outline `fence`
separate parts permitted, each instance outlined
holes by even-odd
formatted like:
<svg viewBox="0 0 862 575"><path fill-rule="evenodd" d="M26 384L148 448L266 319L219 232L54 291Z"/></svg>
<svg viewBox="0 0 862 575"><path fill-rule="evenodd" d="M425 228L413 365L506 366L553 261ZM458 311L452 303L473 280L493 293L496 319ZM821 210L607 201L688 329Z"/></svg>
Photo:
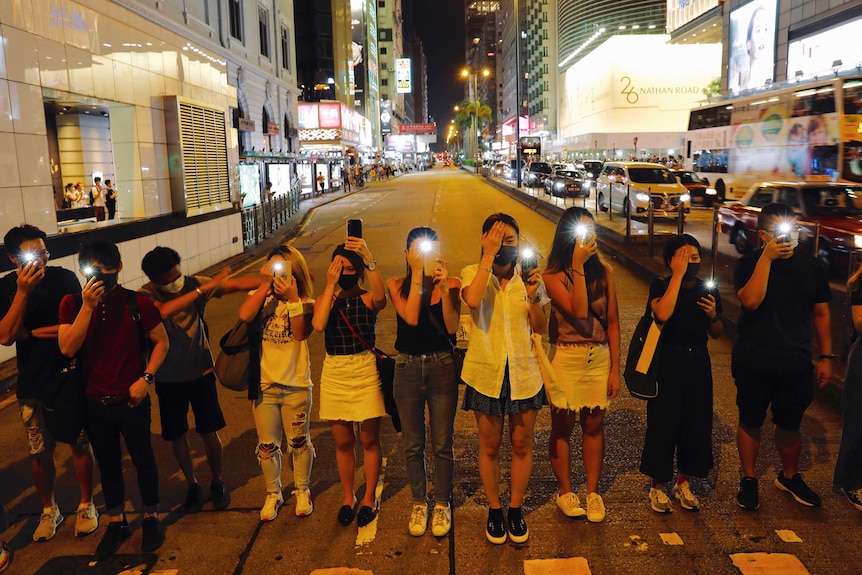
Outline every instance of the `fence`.
<svg viewBox="0 0 862 575"><path fill-rule="evenodd" d="M287 193L279 196L270 201L242 209L242 226L244 247L247 248L260 243L288 221L299 210L299 186L293 188Z"/></svg>

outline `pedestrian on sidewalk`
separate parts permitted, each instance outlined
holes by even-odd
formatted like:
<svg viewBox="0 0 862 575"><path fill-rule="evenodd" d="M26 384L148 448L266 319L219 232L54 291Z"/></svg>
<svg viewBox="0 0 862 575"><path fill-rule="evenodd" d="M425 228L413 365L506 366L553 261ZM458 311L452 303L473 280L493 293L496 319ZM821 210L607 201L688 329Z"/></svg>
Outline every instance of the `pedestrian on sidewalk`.
<svg viewBox="0 0 862 575"><path fill-rule="evenodd" d="M421 536L426 532L428 519L427 482L425 463L426 432L425 415L427 405L430 440L434 458L434 506L432 516L432 534L437 537L446 536L451 528L451 490L454 477L454 425L458 396L458 380L453 353L460 314L460 280L450 277L445 260L439 259L437 234L432 228L418 227L408 232L406 254L407 272L405 276L390 279L387 284L388 292L396 311L397 331L395 347L398 352L393 391L401 420L408 483L410 484L413 503L408 526L410 535Z"/></svg>
<svg viewBox="0 0 862 575"><path fill-rule="evenodd" d="M159 398L159 409L163 439L170 442L177 462L187 483L187 492L183 508L186 513L198 513L204 504L203 491L195 473L188 436L188 414L190 405L194 414L195 430L203 442L211 475L210 493L214 509L225 510L230 502L230 495L223 479L223 447L218 432L226 425L219 402L208 328L204 318L205 307L213 297L254 288L260 283L256 277L229 279L230 269L226 269L213 278L205 276L187 276L182 273L179 254L171 248L159 246L147 253L142 260L141 267L150 281L139 289L148 296L159 311L168 336L169 346L167 356L155 376L155 390Z"/></svg>
<svg viewBox="0 0 862 575"><path fill-rule="evenodd" d="M378 313L386 306L385 285L377 264L363 238L349 236L333 251L331 264L327 272L325 291L315 301L313 320L314 330L325 334L326 355L321 375L320 396L320 420L329 421L336 449L336 460L344 498L337 517L340 524L347 527L356 516L359 527L367 526L377 515L379 503L376 492L382 464L380 433L381 418L386 415L380 377L376 365L376 355L369 349L376 344L375 327ZM354 491L356 427L364 454L365 494L358 503ZM370 291L363 288L359 280L367 281Z"/></svg>
<svg viewBox="0 0 862 575"><path fill-rule="evenodd" d="M684 510L698 511L701 503L691 490L689 477L705 477L713 467L712 423L713 419L713 388L711 362L707 345L708 338L718 339L723 332L721 298L714 285L697 277L701 264L700 245L692 235L685 234L670 237L665 244L663 255L665 264L671 271L671 276L653 281L650 288L649 302L656 321L662 324L662 338L657 361L659 395L647 401L647 427L639 471L651 478L649 497L651 509L658 513L670 513L672 509L666 485L673 477L674 454L677 461L677 479L671 493Z"/></svg>
<svg viewBox="0 0 862 575"><path fill-rule="evenodd" d="M618 395L620 383L620 331L616 290L612 268L599 259L594 222L590 213L583 208L573 207L563 213L556 229L543 277L552 305L549 325L552 348L552 366L558 380L545 383L548 401L552 408L549 452L551 465L560 486L556 504L567 517L587 517L590 522L602 522L605 517L605 507L598 490L604 455L604 417L611 400ZM581 507L579 498L572 488L570 450L571 437L576 421L581 425L586 488L586 511Z"/></svg>
<svg viewBox="0 0 862 575"><path fill-rule="evenodd" d="M533 432L537 414L544 401L543 383L537 358L532 351L531 332L544 333L546 323L544 306L547 302L538 268L523 279L519 261L519 226L509 214L497 213L488 217L482 225L481 261L462 269L462 298L469 308L471 325L469 344L460 378L467 384L461 409L475 412L479 443L478 462L479 472L489 503L486 536L491 543L504 544L508 536L514 543L525 543L530 535L521 510L531 473L533 460ZM500 469L500 448L507 418L512 453L510 472L511 482L508 515L504 518L499 491Z"/></svg>
<svg viewBox="0 0 862 575"><path fill-rule="evenodd" d="M118 283L118 274L123 268L119 251L115 244L105 240L96 240L84 246L78 255L80 270L87 280L79 299L69 294L60 302L58 340L61 352L68 358L80 352L86 381L88 432L99 467L109 524L95 554L96 560L104 560L113 555L132 534L125 516L125 488L123 476L121 442L122 438L136 470L138 486L144 507L141 550L147 554L156 550L164 543L165 534L158 518L159 492L158 472L151 442L151 405L148 389L167 354L169 343L159 312L147 296L122 288Z"/></svg>
<svg viewBox="0 0 862 575"><path fill-rule="evenodd" d="M319 193L322 195L326 194L325 193L325 179L323 173L324 172L318 172L316 179L317 184L319 189Z"/></svg>
<svg viewBox="0 0 862 575"><path fill-rule="evenodd" d="M754 511L760 508L756 465L761 443L761 428L765 420L767 407L771 406L775 445L782 464L774 480L776 488L789 493L801 505L819 507L822 499L804 481L799 471L802 417L813 398L813 381L822 388L832 377L832 343L829 304L831 292L823 266L811 254L796 252L800 228L793 210L785 204L773 203L763 207L758 218L758 235L763 247L740 258L736 265L734 280L741 307L737 338L732 352L732 373L736 383L739 418L736 440L743 473L736 502L746 510ZM812 369L812 332L816 332L820 350L819 361Z"/></svg>
<svg viewBox="0 0 862 575"><path fill-rule="evenodd" d="M66 364L57 341L59 304L67 294L80 294L80 285L74 273L61 267L47 266L50 255L46 247L46 234L31 224L9 229L4 239L7 256L17 269L4 277L0 289L0 341L4 346L16 345L18 374L16 392L21 420L27 433L33 478L42 509L40 520L32 537L34 541L47 541L54 537L57 527L65 520L55 500L54 487L57 473L54 458L57 439L47 430L44 415L44 402L57 395L61 383L60 372ZM77 508L75 532L78 537L86 535L98 529L98 513L93 503L94 475L94 458L89 439L80 422L76 424L57 418L71 428L67 430L74 469L81 497ZM63 405L55 405L55 409L62 409Z"/></svg>

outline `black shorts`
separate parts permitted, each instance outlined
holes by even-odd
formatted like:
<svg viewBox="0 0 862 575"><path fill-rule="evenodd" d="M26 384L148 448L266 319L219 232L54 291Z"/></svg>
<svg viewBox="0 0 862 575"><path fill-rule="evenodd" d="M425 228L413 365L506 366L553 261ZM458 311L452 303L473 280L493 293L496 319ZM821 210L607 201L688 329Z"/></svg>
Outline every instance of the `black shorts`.
<svg viewBox="0 0 862 575"><path fill-rule="evenodd" d="M765 420L767 408L771 405L772 421L776 426L784 430L794 432L799 430L804 412L812 401L814 387L813 368L797 372L784 373L756 370L738 366L734 366L732 371L737 389L737 403L740 423L745 427L758 428L762 426Z"/></svg>
<svg viewBox="0 0 862 575"><path fill-rule="evenodd" d="M172 441L180 437L188 431L188 412L190 403L195 417L195 430L199 433L212 433L224 428L226 424L219 404L214 373L210 373L194 381L181 383L172 383L156 382L155 386L159 401L159 407L163 440Z"/></svg>

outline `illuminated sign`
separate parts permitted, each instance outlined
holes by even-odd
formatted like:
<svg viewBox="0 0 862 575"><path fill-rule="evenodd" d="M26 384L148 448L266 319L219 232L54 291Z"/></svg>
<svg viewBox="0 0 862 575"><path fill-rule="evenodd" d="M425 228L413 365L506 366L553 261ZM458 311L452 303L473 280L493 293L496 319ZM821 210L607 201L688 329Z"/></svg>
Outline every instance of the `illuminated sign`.
<svg viewBox="0 0 862 575"><path fill-rule="evenodd" d="M777 0L756 0L733 10L730 14L730 45L728 65L728 90L734 92L761 87L772 82L774 78L776 23L776 8Z"/></svg>
<svg viewBox="0 0 862 575"><path fill-rule="evenodd" d="M787 77L793 79L800 71L802 76L813 76L827 71L831 71L833 62L840 60L845 64L853 64L862 61L862 44L858 40L862 35L862 17L857 19L790 42L788 49L787 64Z"/></svg>
<svg viewBox="0 0 862 575"><path fill-rule="evenodd" d="M403 123L398 126L399 133L404 134L432 134L436 132L436 125L433 123Z"/></svg>
<svg viewBox="0 0 862 575"><path fill-rule="evenodd" d="M301 129L315 129L319 127L318 112L318 104L309 104L301 103L297 105L298 127Z"/></svg>
<svg viewBox="0 0 862 575"><path fill-rule="evenodd" d="M270 122L267 125L267 134L272 135L280 135L280 126L278 123Z"/></svg>
<svg viewBox="0 0 862 575"><path fill-rule="evenodd" d="M410 93L412 90L412 80L411 59L407 58L399 58L395 60L395 69L396 91L398 93Z"/></svg>
<svg viewBox="0 0 862 575"><path fill-rule="evenodd" d="M319 128L337 128L341 127L341 103L319 103Z"/></svg>

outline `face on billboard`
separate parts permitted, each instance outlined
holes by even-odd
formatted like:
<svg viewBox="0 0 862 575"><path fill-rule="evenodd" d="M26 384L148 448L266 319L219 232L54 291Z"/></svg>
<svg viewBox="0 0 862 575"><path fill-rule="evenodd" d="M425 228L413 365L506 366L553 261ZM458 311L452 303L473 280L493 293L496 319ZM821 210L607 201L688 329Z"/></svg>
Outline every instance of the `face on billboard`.
<svg viewBox="0 0 862 575"><path fill-rule="evenodd" d="M774 79L775 40L776 22L776 0L756 0L734 10L730 15L730 37L731 41L728 76L728 89L734 92L763 86Z"/></svg>

